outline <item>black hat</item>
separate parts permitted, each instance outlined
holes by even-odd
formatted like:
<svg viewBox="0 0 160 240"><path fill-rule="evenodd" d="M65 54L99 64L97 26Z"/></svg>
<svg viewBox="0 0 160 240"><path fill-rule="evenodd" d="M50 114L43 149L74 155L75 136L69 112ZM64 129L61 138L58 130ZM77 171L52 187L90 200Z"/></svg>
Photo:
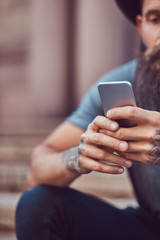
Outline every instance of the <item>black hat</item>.
<svg viewBox="0 0 160 240"><path fill-rule="evenodd" d="M117 5L118 5L121 10L131 22L135 25L136 25L136 15L141 14L141 7L140 0L116 0Z"/></svg>

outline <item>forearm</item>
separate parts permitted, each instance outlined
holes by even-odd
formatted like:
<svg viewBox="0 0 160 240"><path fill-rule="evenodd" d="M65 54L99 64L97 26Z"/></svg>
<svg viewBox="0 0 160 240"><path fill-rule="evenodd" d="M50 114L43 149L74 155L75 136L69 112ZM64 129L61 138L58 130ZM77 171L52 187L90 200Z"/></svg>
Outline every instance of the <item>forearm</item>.
<svg viewBox="0 0 160 240"><path fill-rule="evenodd" d="M61 187L67 186L80 175L76 169L74 163L78 149L78 147L75 147L67 150L63 152L58 152L40 146L35 149L32 155L29 173L28 176L28 180L31 187L37 186L38 185L43 184Z"/></svg>

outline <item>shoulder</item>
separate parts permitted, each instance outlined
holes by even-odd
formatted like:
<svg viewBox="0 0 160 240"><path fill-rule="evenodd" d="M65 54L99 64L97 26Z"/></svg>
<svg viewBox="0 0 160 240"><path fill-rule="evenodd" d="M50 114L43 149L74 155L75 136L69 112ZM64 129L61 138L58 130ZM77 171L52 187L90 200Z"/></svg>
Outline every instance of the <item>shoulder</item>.
<svg viewBox="0 0 160 240"><path fill-rule="evenodd" d="M133 81L135 77L135 73L137 68L137 62L138 64L137 60L134 60L130 61L116 68L115 68L101 77L98 82L109 81L131 81L131 82Z"/></svg>
<svg viewBox="0 0 160 240"><path fill-rule="evenodd" d="M131 82L134 81L138 62L136 61L138 60L132 60L116 68L115 68L102 76L95 84L91 86L90 90L87 92L86 97L87 100L90 99L90 102L95 104L93 105L96 106L99 108L99 107L101 104L101 103L98 91L98 87L97 87L99 82L105 82L122 81L127 81Z"/></svg>

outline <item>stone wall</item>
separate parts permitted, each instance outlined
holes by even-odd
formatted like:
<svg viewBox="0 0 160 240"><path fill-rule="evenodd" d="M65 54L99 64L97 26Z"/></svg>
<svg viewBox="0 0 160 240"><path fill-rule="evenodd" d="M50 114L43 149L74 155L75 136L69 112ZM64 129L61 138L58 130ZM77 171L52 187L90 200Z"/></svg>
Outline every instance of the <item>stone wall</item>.
<svg viewBox="0 0 160 240"><path fill-rule="evenodd" d="M94 83L104 73L134 57L135 54L133 50L136 42L136 31L126 20L113 1L99 0L36 0L32 1L26 0L22 1L18 0L2 0L0 3L0 30L1 34L0 41L0 118L15 118L52 117L59 116L64 117L74 109L78 104L81 98L93 82Z"/></svg>

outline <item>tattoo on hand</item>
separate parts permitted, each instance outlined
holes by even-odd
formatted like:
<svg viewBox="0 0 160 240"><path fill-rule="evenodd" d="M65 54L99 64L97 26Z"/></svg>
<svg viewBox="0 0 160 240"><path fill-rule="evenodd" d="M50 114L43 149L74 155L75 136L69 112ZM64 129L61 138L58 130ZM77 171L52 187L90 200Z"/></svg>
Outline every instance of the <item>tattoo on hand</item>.
<svg viewBox="0 0 160 240"><path fill-rule="evenodd" d="M67 168L70 170L74 172L77 172L81 174L82 172L82 170L80 166L80 156L79 147L77 146L78 147L74 147L67 150L63 152L62 159L62 160Z"/></svg>
<svg viewBox="0 0 160 240"><path fill-rule="evenodd" d="M149 155L149 161L152 165L153 164L160 166L160 130L156 130L156 134L154 138L154 142L152 143L152 147L151 151Z"/></svg>

